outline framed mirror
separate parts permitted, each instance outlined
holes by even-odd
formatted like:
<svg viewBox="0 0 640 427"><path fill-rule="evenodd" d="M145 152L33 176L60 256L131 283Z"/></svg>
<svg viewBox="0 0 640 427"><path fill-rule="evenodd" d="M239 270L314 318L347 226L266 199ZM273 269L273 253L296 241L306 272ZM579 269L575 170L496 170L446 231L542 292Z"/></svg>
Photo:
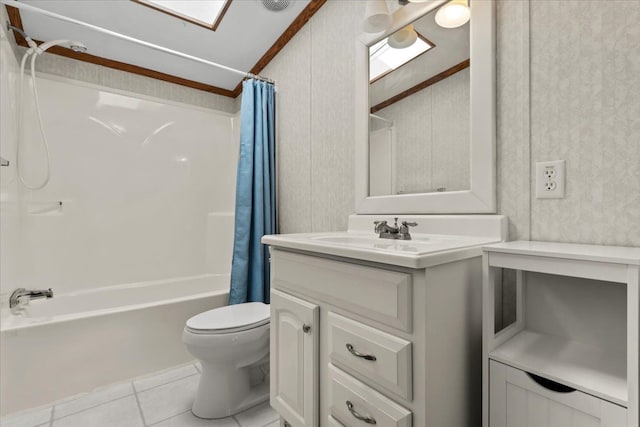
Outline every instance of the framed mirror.
<svg viewBox="0 0 640 427"><path fill-rule="evenodd" d="M492 0L469 0L470 20L454 27L447 26L438 13L449 1L434 0L422 3L411 3L398 9L393 15L392 25L384 34L363 36L357 41L356 112L356 214L495 213L495 87L494 8Z"/></svg>

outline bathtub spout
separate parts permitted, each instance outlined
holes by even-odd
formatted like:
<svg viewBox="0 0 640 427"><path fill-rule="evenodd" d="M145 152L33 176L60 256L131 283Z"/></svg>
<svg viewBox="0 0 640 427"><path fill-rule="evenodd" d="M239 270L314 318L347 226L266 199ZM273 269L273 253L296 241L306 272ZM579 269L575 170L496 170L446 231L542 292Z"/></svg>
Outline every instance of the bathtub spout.
<svg viewBox="0 0 640 427"><path fill-rule="evenodd" d="M10 309L21 305L27 304L31 299L53 298L53 292L51 288L44 290L28 290L24 288L19 288L12 293L10 297Z"/></svg>

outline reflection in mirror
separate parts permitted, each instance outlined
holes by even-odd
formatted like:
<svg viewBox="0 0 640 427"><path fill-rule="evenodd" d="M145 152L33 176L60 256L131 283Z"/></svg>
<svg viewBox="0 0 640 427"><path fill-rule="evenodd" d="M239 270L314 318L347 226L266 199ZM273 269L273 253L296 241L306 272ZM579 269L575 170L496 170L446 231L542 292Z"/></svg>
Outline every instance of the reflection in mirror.
<svg viewBox="0 0 640 427"><path fill-rule="evenodd" d="M446 28L436 23L437 9L369 47L369 196L466 190L470 190L470 83L469 22L454 28Z"/></svg>

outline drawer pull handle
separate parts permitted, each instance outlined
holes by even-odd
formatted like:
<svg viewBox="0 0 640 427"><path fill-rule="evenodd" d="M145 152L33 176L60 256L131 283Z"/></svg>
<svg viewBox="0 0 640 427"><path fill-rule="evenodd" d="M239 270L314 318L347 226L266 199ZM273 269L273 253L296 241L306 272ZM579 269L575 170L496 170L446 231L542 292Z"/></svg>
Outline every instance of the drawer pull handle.
<svg viewBox="0 0 640 427"><path fill-rule="evenodd" d="M302 328L304 333L309 334L311 330L311 326L306 324L304 324Z"/></svg>
<svg viewBox="0 0 640 427"><path fill-rule="evenodd" d="M546 389L556 392L561 393L570 393L576 391L576 389L565 385L531 373L527 372L527 375L535 382L539 385Z"/></svg>
<svg viewBox="0 0 640 427"><path fill-rule="evenodd" d="M356 411L352 402L348 401L346 401L346 403L347 407L350 412L355 418L368 424L372 424L374 425L378 422L372 417L363 416Z"/></svg>
<svg viewBox="0 0 640 427"><path fill-rule="evenodd" d="M350 344L346 344L346 347L349 352L353 355L360 358L370 361L375 361L377 360L376 356L372 355L363 354L359 352Z"/></svg>

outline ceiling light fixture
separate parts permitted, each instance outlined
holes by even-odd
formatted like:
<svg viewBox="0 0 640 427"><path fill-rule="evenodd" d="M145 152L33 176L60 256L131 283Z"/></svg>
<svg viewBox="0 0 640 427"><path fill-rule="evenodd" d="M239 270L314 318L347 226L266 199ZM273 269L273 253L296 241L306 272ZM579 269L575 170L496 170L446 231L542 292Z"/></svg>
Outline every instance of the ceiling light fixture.
<svg viewBox="0 0 640 427"><path fill-rule="evenodd" d="M439 8L435 16L435 20L438 25L444 28L454 28L462 26L470 20L470 10L467 0L452 0Z"/></svg>
<svg viewBox="0 0 640 427"><path fill-rule="evenodd" d="M410 24L399 30L393 34L388 38L388 45L395 49L403 49L412 46L416 42L417 38L417 34L412 24Z"/></svg>
<svg viewBox="0 0 640 427"><path fill-rule="evenodd" d="M364 23L363 28L366 33L378 33L387 29L390 25L392 20L385 0L368 0L366 4Z"/></svg>

